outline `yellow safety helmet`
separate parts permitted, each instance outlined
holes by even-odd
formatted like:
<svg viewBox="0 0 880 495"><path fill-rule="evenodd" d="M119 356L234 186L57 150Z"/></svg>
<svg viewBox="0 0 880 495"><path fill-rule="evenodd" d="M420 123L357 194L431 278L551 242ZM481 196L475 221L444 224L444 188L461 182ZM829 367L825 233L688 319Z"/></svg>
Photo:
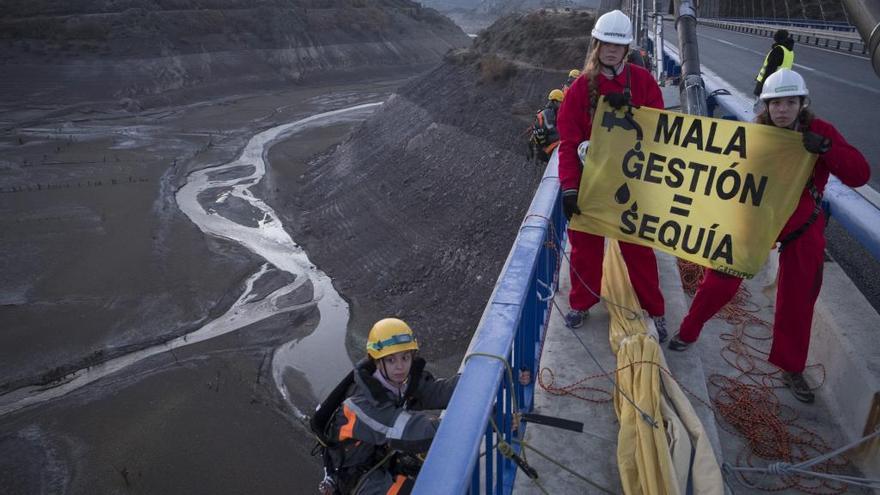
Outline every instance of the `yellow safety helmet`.
<svg viewBox="0 0 880 495"><path fill-rule="evenodd" d="M570 78L576 78L580 76L580 70L576 69L571 69L573 70L569 71L568 76Z"/></svg>
<svg viewBox="0 0 880 495"><path fill-rule="evenodd" d="M377 360L392 354L410 350L419 350L418 344L411 329L408 324L401 320L396 318L385 318L375 323L369 333L366 348L368 355L373 359Z"/></svg>
<svg viewBox="0 0 880 495"><path fill-rule="evenodd" d="M564 97L564 94L562 90L558 89L555 89L550 92L548 96L548 100L554 100L552 101L562 102Z"/></svg>

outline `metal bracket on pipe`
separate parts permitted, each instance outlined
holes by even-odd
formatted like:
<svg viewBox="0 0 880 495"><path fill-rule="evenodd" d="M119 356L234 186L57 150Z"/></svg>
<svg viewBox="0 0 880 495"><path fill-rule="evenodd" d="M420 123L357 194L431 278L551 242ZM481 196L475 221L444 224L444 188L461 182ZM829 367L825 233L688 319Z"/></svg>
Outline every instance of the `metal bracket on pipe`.
<svg viewBox="0 0 880 495"><path fill-rule="evenodd" d="M699 87L705 91L705 87L704 82L701 75L696 74L692 74L684 77L684 82L685 90L691 90L692 88Z"/></svg>
<svg viewBox="0 0 880 495"><path fill-rule="evenodd" d="M682 1L679 7L679 14L678 18L680 19L683 17L690 17L695 18L697 17L696 12L691 3L692 2L686 1L688 2Z"/></svg>
<svg viewBox="0 0 880 495"><path fill-rule="evenodd" d="M685 101L687 112L692 115L707 115L708 111L707 106L707 95L703 79L700 74L691 74L683 77L683 91L685 95L684 101Z"/></svg>

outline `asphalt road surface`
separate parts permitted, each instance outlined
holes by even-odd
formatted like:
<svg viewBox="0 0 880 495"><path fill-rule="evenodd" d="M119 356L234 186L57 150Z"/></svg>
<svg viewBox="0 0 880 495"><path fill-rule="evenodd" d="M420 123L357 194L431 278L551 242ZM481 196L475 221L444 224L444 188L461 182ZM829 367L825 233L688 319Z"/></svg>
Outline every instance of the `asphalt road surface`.
<svg viewBox="0 0 880 495"><path fill-rule="evenodd" d="M803 45L797 43L794 48L795 56L795 70L804 75L811 97L811 106L818 116L833 123L849 142L858 148L867 158L872 170L869 186L880 192L880 135L877 124L877 113L880 109L880 79L875 74L867 57ZM729 83L732 89L751 97L755 83L754 79L773 40L769 38L698 25L698 40L701 64ZM839 263L875 309L880 312L880 262L864 249L832 218L826 231L829 255ZM677 34L671 21L664 25L664 38L677 45ZM876 225L880 229L880 215Z"/></svg>

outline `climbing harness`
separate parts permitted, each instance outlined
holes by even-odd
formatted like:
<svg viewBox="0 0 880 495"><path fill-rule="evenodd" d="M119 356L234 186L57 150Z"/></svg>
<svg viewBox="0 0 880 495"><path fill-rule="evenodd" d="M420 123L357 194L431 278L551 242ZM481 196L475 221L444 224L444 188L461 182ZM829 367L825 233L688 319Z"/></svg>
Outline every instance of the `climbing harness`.
<svg viewBox="0 0 880 495"><path fill-rule="evenodd" d="M781 254L787 244L803 235L818 218L822 210L822 195L814 183L812 175L808 181L806 187L809 191L811 196L814 201L814 208L806 222L796 229L788 234L783 238L779 240L779 246L778 250Z"/></svg>

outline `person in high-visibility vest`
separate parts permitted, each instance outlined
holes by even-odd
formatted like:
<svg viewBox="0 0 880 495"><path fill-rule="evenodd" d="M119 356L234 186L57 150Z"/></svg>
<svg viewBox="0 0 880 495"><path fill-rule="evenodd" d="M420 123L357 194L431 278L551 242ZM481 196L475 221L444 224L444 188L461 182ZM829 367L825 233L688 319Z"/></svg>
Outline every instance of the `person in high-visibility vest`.
<svg viewBox="0 0 880 495"><path fill-rule="evenodd" d="M793 53L794 40L786 29L780 29L775 32L774 37L774 43L771 49L766 55L762 66L756 78L756 85L753 93L755 97L759 97L762 93L765 80L778 69L783 68L792 69L794 60L794 51Z"/></svg>

